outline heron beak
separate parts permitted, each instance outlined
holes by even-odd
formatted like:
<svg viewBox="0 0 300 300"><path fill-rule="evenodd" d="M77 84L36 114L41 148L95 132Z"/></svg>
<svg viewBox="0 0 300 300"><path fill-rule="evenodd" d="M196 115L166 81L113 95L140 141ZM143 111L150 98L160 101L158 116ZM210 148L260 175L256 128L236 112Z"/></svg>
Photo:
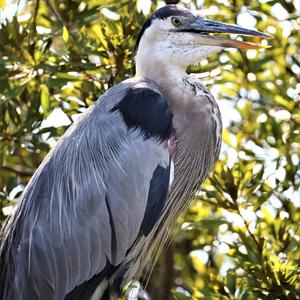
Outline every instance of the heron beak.
<svg viewBox="0 0 300 300"><path fill-rule="evenodd" d="M199 43L203 44L224 47L242 48L253 49L268 48L269 46L253 43L235 40L215 36L207 35L210 33L233 34L244 36L250 36L269 39L272 38L271 36L261 32L254 30L244 28L239 26L226 24L221 22L214 21L198 17L194 23L188 28L181 30L187 32L193 32L199 34Z"/></svg>

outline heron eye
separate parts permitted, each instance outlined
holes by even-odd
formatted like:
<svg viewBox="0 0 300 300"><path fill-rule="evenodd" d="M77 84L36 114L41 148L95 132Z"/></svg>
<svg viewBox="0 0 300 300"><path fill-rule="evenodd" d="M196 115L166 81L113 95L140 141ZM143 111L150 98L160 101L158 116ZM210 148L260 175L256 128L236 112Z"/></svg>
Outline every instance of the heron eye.
<svg viewBox="0 0 300 300"><path fill-rule="evenodd" d="M182 24L181 20L175 17L174 16L171 20L173 25L176 27L180 26Z"/></svg>

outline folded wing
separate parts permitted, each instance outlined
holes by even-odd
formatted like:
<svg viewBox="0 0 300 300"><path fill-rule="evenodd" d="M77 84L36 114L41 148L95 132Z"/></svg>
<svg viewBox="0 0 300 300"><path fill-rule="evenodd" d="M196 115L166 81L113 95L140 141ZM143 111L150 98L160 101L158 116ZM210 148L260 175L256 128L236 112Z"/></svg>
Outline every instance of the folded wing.
<svg viewBox="0 0 300 300"><path fill-rule="evenodd" d="M166 143L172 132L172 114L167 101L162 92L153 83L140 79L119 84L102 96L99 102L85 112L78 122L72 126L38 169L25 191L16 212L6 230L6 237L1 247L2 264L12 260L14 268L4 267L4 271L12 280L7 284L3 293L12 299L17 299L16 293L26 299L63 299L67 294L70 299L90 298L97 286L111 277L124 260L127 252L140 234L148 235L160 215L168 190L170 167L170 157Z"/></svg>

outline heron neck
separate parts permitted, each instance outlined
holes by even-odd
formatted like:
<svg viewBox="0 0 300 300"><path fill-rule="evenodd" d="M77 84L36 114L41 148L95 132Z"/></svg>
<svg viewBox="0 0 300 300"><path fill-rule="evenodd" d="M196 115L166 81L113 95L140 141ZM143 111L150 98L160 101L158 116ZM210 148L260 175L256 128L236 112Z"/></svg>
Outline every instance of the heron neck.
<svg viewBox="0 0 300 300"><path fill-rule="evenodd" d="M193 101L193 95L187 92L187 90L184 84L184 79L190 77L183 68L171 66L168 65L163 62L144 61L139 65L137 60L136 76L148 78L158 83L162 88L169 100L170 104L174 110L181 110L187 102Z"/></svg>

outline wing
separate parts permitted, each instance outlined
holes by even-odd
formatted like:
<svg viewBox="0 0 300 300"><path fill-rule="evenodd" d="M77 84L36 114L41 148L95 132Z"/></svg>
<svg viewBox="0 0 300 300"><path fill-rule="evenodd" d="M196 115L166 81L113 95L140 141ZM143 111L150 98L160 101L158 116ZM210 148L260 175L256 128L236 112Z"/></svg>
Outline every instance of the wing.
<svg viewBox="0 0 300 300"><path fill-rule="evenodd" d="M27 187L19 206L9 226L13 240L8 236L9 250L8 259L14 263L14 278L10 285L25 299L62 299L69 293L70 298L89 296L94 292L96 286L105 278L109 278L125 258L128 251L140 233L147 235L159 217L167 194L169 179L169 152L165 145L172 132L172 113L165 97L158 87L148 82L141 80L135 82L123 83L112 89L102 97L98 103L87 110L75 125L71 127L56 147L47 157L39 168Z"/></svg>
<svg viewBox="0 0 300 300"><path fill-rule="evenodd" d="M151 179L150 184L148 196L146 209L141 227L143 233L146 237L150 232L159 218L163 209L167 195L170 177L170 163L166 168L159 165L155 170Z"/></svg>

